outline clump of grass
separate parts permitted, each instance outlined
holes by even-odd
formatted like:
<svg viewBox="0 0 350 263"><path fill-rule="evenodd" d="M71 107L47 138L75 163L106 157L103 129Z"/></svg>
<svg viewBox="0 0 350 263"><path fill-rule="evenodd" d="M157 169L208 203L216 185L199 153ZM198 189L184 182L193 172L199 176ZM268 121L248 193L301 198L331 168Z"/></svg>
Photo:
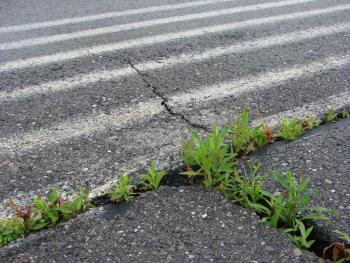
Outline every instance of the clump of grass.
<svg viewBox="0 0 350 263"><path fill-rule="evenodd" d="M7 203L7 206L12 208L14 211L13 217L6 219L0 219L0 245L2 246L32 231L34 231L49 227L57 224L58 222L72 218L91 207L91 203L88 197L88 192L86 189L82 188L79 193L75 194L74 198L69 200L62 197L62 193L56 189L51 189L48 196L47 200L41 197L34 198L32 205L26 206L21 206L11 201Z"/></svg>
<svg viewBox="0 0 350 263"><path fill-rule="evenodd" d="M338 119L344 119L349 118L349 112L345 111L341 111L338 115Z"/></svg>
<svg viewBox="0 0 350 263"><path fill-rule="evenodd" d="M215 126L212 132L207 132L203 138L194 130L190 128L191 137L185 144L183 148L184 161L188 166L188 170L182 173L191 178L200 176L204 178L203 183L206 187L211 188L216 187L223 179L226 175L232 173L235 162L235 154L230 150L228 145L225 143L225 139L228 134L228 129L226 128L221 130Z"/></svg>
<svg viewBox="0 0 350 263"><path fill-rule="evenodd" d="M261 148L265 146L272 141L271 131L267 126L259 125L255 127L251 127L249 121L249 113L247 108L244 108L241 114L235 120L231 128L232 135L231 137L231 141L234 152L237 153L244 152L242 153L247 154L253 151L257 148Z"/></svg>
<svg viewBox="0 0 350 263"><path fill-rule="evenodd" d="M276 135L279 137L288 140L293 140L299 137L305 133L305 130L302 122L295 118L287 119L284 118L280 120L279 127L279 133Z"/></svg>
<svg viewBox="0 0 350 263"><path fill-rule="evenodd" d="M14 240L18 239L18 238L23 236L25 232L25 227L23 222L24 221L19 218L11 218L7 219L0 219L0 246L3 246Z"/></svg>
<svg viewBox="0 0 350 263"><path fill-rule="evenodd" d="M148 172L147 174L140 174L139 176L141 179L141 185L143 185L142 189L143 188L145 190L150 190L157 191L161 182L162 178L164 177L166 173L165 171L161 171L157 172L154 162L152 162Z"/></svg>
<svg viewBox="0 0 350 263"><path fill-rule="evenodd" d="M66 220L72 218L91 207L91 204L88 198L88 191L85 189L81 189L77 196L73 200L69 200L62 198L62 193L56 189L51 189L47 201L40 197L35 198L33 204L31 211L31 216L25 221L26 229L31 230L38 230L46 227L50 227L57 224L60 220Z"/></svg>
<svg viewBox="0 0 350 263"><path fill-rule="evenodd" d="M322 212L306 213L308 211L329 211L325 209L317 207L309 207L312 195L317 194L317 191L309 188L310 178L304 179L300 176L297 182L293 177L291 171L287 171L286 176L277 171L273 171L272 175L275 180L283 189L283 193L272 194L268 192L265 192L265 197L267 212L264 221L275 227L281 226L288 227L294 225L298 225L298 222L293 222L297 219L306 220L306 219L323 220L327 218ZM304 215L300 217L302 213Z"/></svg>
<svg viewBox="0 0 350 263"><path fill-rule="evenodd" d="M135 185L131 184L131 178L127 175L125 174L120 177L118 182L116 183L114 188L108 191L108 195L112 201L117 202L121 202L125 201L127 202L131 201L134 197L135 195L134 191Z"/></svg>
<svg viewBox="0 0 350 263"><path fill-rule="evenodd" d="M326 122L336 122L337 120L337 113L331 108L327 111L326 116Z"/></svg>
<svg viewBox="0 0 350 263"><path fill-rule="evenodd" d="M321 122L321 120L316 117L313 116L313 117L304 118L300 121L302 126L304 130L309 130L319 126Z"/></svg>
<svg viewBox="0 0 350 263"><path fill-rule="evenodd" d="M337 113L331 108L327 110L326 117L326 122L336 122L342 119L350 118L349 117L349 112L348 112L344 110Z"/></svg>

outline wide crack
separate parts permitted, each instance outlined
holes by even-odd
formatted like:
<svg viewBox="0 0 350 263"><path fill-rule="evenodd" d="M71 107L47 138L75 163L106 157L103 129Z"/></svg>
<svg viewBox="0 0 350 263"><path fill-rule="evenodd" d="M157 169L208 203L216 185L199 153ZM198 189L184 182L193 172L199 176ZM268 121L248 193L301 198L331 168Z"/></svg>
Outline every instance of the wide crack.
<svg viewBox="0 0 350 263"><path fill-rule="evenodd" d="M161 105L163 106L168 113L172 116L178 117L184 121L187 124L193 128L198 129L204 130L205 131L209 131L208 128L203 125L190 121L185 115L175 111L169 104L169 99L160 92L158 87L157 86L152 84L152 81L150 81L151 76L148 76L148 74L141 71L135 66L135 64L128 59L125 59L126 63L140 76L142 80L151 91L158 97L162 99Z"/></svg>

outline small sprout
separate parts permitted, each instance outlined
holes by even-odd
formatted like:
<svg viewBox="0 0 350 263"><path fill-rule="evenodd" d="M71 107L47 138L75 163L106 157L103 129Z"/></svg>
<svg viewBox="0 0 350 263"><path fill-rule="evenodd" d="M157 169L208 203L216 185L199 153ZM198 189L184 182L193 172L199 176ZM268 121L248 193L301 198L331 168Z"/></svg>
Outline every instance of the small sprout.
<svg viewBox="0 0 350 263"><path fill-rule="evenodd" d="M293 119L281 119L280 121L280 125L279 132L277 136L284 139L289 140L293 140L299 137L305 133L305 129L303 127L302 122L295 118L291 118Z"/></svg>
<svg viewBox="0 0 350 263"><path fill-rule="evenodd" d="M152 162L148 172L147 174L143 174L139 175L142 180L141 183L143 185L143 189L147 190L151 190L156 191L159 187L160 183L162 179L165 175L166 173L165 171L161 171L157 172L155 166L154 162Z"/></svg>
<svg viewBox="0 0 350 263"><path fill-rule="evenodd" d="M326 121L329 122L336 122L337 120L337 113L335 113L335 111L331 108L327 111L326 116Z"/></svg>
<svg viewBox="0 0 350 263"><path fill-rule="evenodd" d="M133 190L135 186L129 183L131 182L130 177L127 175L122 175L119 180L115 185L115 188L111 190L107 193L112 201L119 202L125 201L127 202L131 201L134 197L135 194Z"/></svg>

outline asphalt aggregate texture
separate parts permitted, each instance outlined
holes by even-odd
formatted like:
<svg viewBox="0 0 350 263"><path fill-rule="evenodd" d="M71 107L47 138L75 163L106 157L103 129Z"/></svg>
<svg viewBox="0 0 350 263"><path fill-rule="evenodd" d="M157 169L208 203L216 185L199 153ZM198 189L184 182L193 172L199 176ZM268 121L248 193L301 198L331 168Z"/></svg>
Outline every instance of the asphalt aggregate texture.
<svg viewBox="0 0 350 263"><path fill-rule="evenodd" d="M52 229L33 234L28 237L0 250L0 262L277 262L318 262L318 258L311 252L298 250L285 234L264 224L256 214L239 206L229 202L218 192L191 186L186 187L161 187L158 192L147 192L138 197L134 202L115 205L111 204L93 209L73 220L59 225Z"/></svg>
<svg viewBox="0 0 350 263"><path fill-rule="evenodd" d="M350 106L350 5L348 0L222 0L214 1L142 0L61 1L39 0L15 0L0 2L0 204L11 198L20 203L29 203L35 195L46 195L51 187L56 187L68 191L85 187L92 191L105 188L117 181L121 173L145 170L152 160L160 168L178 167L182 163L181 146L188 136L188 127L204 132L216 124L223 125L235 119L237 112L245 106L249 106L251 118L257 122L266 118L275 119L282 114L304 116L324 114L328 106L338 110ZM216 204L205 197L222 202L218 194L190 188L204 200L186 190L164 188L158 195L165 199L157 208L163 214L158 223L164 228L177 226L181 229L190 224L188 236L196 242L188 242L189 255L179 242L181 237L162 234L166 247L149 232L145 237L124 237L125 245L112 234L119 236L118 231L131 231L144 215L143 204L153 213L152 203L158 202L155 194L150 193L127 206L121 216L113 216L113 205L94 209L69 223L28 237L36 246L24 240L0 252L10 259L40 261L52 257L59 261L68 260L62 255L78 260L94 261L92 256L122 260L140 260L143 256L137 254L137 247L160 261L170 260L231 262L238 258L260 262L312 261L307 252L293 259L293 247L285 236L259 223L257 218L241 208L231 204ZM341 147L347 145L348 123L336 127L287 145L276 146L274 154L263 156L266 167L307 169L316 179L312 183L322 191L317 203L342 210L342 216L334 221L345 231L349 231L347 182L349 152ZM182 222L193 218L173 213L170 208L182 206L186 209L200 209L187 197L203 203L205 199L212 208L237 210L240 217L233 214L232 219L246 228L245 237L257 237L243 240L243 234L236 232L228 217L226 226L237 239L229 239L223 228L205 230L210 224L205 220L180 224L168 217L167 213ZM211 233L225 245L215 248L209 245ZM154 218L144 218L149 226L157 227ZM173 243L181 248L178 254L169 249ZM125 229L113 229L120 223L125 223ZM170 200L170 193L176 195L178 200ZM288 165L280 167L283 157ZM35 250L39 246L43 248L42 254ZM232 248L237 248L237 254L231 253ZM0 215L7 214L0 208ZM119 244L114 252L114 244Z"/></svg>

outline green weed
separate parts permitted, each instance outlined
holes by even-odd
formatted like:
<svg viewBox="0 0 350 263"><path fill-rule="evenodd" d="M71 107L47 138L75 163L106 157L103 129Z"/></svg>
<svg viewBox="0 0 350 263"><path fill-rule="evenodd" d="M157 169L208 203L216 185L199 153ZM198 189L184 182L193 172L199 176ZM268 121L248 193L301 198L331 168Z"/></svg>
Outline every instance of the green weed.
<svg viewBox="0 0 350 263"><path fill-rule="evenodd" d="M19 218L11 218L7 219L0 219L0 247L3 246L16 239L23 236L25 231L25 227L23 222L24 221Z"/></svg>
<svg viewBox="0 0 350 263"><path fill-rule="evenodd" d="M306 209L310 205L311 196L316 193L316 191L308 188L310 182L310 178L304 179L300 176L298 181L295 180L291 172L287 171L286 177L277 171L273 171L272 174L273 178L283 187L283 193L272 194L264 191L266 206L270 213L264 217L263 221L267 222L273 226L286 228L292 226L295 220L298 219L307 220L305 219L323 220L327 218L323 213L308 213L300 217L303 213L310 210L310 208ZM329 211L324 208L312 207L311 210L316 211Z"/></svg>
<svg viewBox="0 0 350 263"><path fill-rule="evenodd" d="M290 118L292 119L282 119L280 120L279 129L279 133L276 135L279 137L288 140L293 140L299 137L305 133L305 130L303 126L302 122L295 118Z"/></svg>
<svg viewBox="0 0 350 263"><path fill-rule="evenodd" d="M252 209L258 212L264 212L260 210L266 211L266 208L260 204L264 197L263 193L264 193L262 182L264 178L257 173L261 165L256 165L254 166L249 166L248 169L244 168L244 175L239 174L238 170L235 168L232 176L223 181L221 189L225 194L227 198L233 202L239 203L245 207Z"/></svg>
<svg viewBox="0 0 350 263"><path fill-rule="evenodd" d="M20 206L12 201L7 202L7 207L14 209L14 214L12 218L6 219L0 219L0 246L6 245L9 242L18 238L32 231L38 230L55 225L60 221L72 218L91 207L90 201L88 198L88 191L82 188L79 193L76 194L72 200L64 199L61 192L55 189L50 190L47 201L41 197L37 197L33 200L33 204L29 206Z"/></svg>
<svg viewBox="0 0 350 263"><path fill-rule="evenodd" d="M326 121L329 122L336 122L337 120L337 113L331 108L327 111L326 116Z"/></svg>
<svg viewBox="0 0 350 263"><path fill-rule="evenodd" d="M255 127L251 127L249 123L249 113L247 108L244 108L240 116L235 119L234 123L231 128L233 134L231 138L232 145L235 153L243 152L243 153L247 154L253 151L257 148L261 148L267 145L269 141L269 139L266 133L264 133L264 127L261 125Z"/></svg>
<svg viewBox="0 0 350 263"><path fill-rule="evenodd" d="M146 190L151 190L156 191L159 187L160 183L162 179L165 175L166 173L165 171L161 171L157 172L155 166L154 162L152 162L148 172L147 174L143 174L139 175L142 180L141 183L143 185L143 189Z"/></svg>
<svg viewBox="0 0 350 263"><path fill-rule="evenodd" d="M225 176L232 173L235 165L235 155L230 150L227 144L225 144L225 139L228 133L228 129L226 128L221 130L215 126L212 132L207 132L203 138L194 130L190 128L191 137L185 144L183 148L184 161L188 165L189 169L181 174L186 175L191 178L199 176L203 177L203 183L206 187L211 188L219 185Z"/></svg>
<svg viewBox="0 0 350 263"><path fill-rule="evenodd" d="M344 119L349 118L349 112L345 111L341 111L338 115L338 119Z"/></svg>
<svg viewBox="0 0 350 263"><path fill-rule="evenodd" d="M321 122L321 120L316 117L307 117L309 118L304 118L300 121L302 126L304 130L309 130L311 129L319 126Z"/></svg>
<svg viewBox="0 0 350 263"><path fill-rule="evenodd" d="M62 193L55 189L51 189L47 201L40 197L35 198L33 204L31 211L31 215L28 219L24 219L26 230L37 230L55 225L62 220L66 220L72 218L86 210L92 206L88 198L88 191L82 188L78 194L74 199L70 200L66 200L62 197Z"/></svg>
<svg viewBox="0 0 350 263"><path fill-rule="evenodd" d="M315 240L308 240L311 233L312 233L313 227L313 226L310 227L306 229L304 224L301 220L297 219L293 219L293 223L291 228L284 229L283 232L287 233L292 241L294 242L294 244L303 249L307 249L311 247Z"/></svg>
<svg viewBox="0 0 350 263"><path fill-rule="evenodd" d="M339 230L337 230L333 231L340 236L338 237L348 242L350 242L350 235L344 232Z"/></svg>
<svg viewBox="0 0 350 263"><path fill-rule="evenodd" d="M127 202L131 201L134 197L135 193L134 192L135 185L131 184L131 180L129 176L127 175L122 175L117 183L115 184L115 188L110 190L107 194L108 194L111 200L117 202L127 201Z"/></svg>

